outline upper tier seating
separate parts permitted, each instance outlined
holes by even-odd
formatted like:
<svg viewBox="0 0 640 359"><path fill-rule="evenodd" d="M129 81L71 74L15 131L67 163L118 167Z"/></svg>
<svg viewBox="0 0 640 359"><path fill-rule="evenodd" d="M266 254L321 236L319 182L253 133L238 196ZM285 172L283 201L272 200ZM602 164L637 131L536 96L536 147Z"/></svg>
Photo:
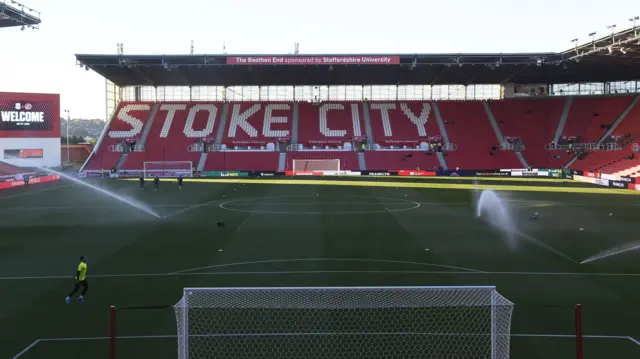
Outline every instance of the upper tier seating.
<svg viewBox="0 0 640 359"><path fill-rule="evenodd" d="M575 137L579 137L578 143L592 143L596 142L603 136L606 131L601 125L611 125L625 109L633 97L627 96L615 96L613 97L575 97L572 102L568 116L563 130L562 135L569 138Z"/></svg>
<svg viewBox="0 0 640 359"><path fill-rule="evenodd" d="M522 153L530 166L541 168L557 167L559 161L554 157L558 155L548 150L544 147L552 141L564 107L564 99L555 98L551 99L515 99L490 102L490 107L495 118L498 123L504 137L520 137L525 147Z"/></svg>
<svg viewBox="0 0 640 359"><path fill-rule="evenodd" d="M365 106L368 106L373 139L383 150L367 150L364 155L368 169L432 169L440 166L437 154L427 155L425 150L415 150L423 142L444 140L435 113L438 106L449 140L458 150L445 151L445 159L449 168L475 169L522 168L521 164L514 151L491 149L500 144L481 101L400 101L396 102L358 102L298 103L298 134L293 133L293 102L228 102L224 129L219 127L225 103L215 102L120 103L113 119L106 128L100 144L87 163L85 170L112 169L122 156L122 152L111 152L108 148L128 140L139 140L145 130L149 130L143 152L130 152L121 170L142 170L144 161L192 161L196 167L202 155L198 152L188 152L188 146L205 139L209 145L221 133L221 144L226 145L229 151L208 153L204 170L277 170L279 151L262 151L277 139L297 138L303 148L323 152L317 155L300 151L287 154L287 165L294 158L340 158L342 169L359 170L357 151L338 151L353 139L363 140L366 132ZM522 152L530 166L559 168L573 156L565 151L547 151L544 146L552 141L566 98L541 99L512 99L490 102L489 106L504 136L521 138L526 148ZM579 142L597 141L605 131L600 125L613 123L630 103L632 96L574 98L562 135L566 138L580 136ZM631 152L629 143L624 151L593 152L583 160L577 161L573 167L579 169L610 168L604 170L618 170L612 163ZM640 105L636 105L613 132L614 137L626 135L632 140L640 136ZM158 110L149 128L145 127L155 106Z"/></svg>
<svg viewBox="0 0 640 359"><path fill-rule="evenodd" d="M25 170L24 170L19 167L10 164L5 162L0 162L0 176L10 176L25 173Z"/></svg>
<svg viewBox="0 0 640 359"><path fill-rule="evenodd" d="M222 143L231 148L236 147L249 147L258 149L270 142L274 143L279 138L291 137L292 117L292 111L293 105L289 103L253 103L242 102L228 104L228 112L226 125L223 134Z"/></svg>
<svg viewBox="0 0 640 359"><path fill-rule="evenodd" d="M123 102L119 106L113 119L104 130L107 132L103 134L102 140L84 168L84 170L98 170L103 169L108 171L115 167L122 154L121 152L110 152L108 148L127 139L139 138L146 123L150 116L152 104L148 103L135 103Z"/></svg>
<svg viewBox="0 0 640 359"><path fill-rule="evenodd" d="M388 146L402 146L406 145L414 148L421 142L426 140L430 137L440 137L440 132L431 103L422 101L409 101L405 102L373 102L369 103L370 111L370 116L372 131L375 143Z"/></svg>
<svg viewBox="0 0 640 359"><path fill-rule="evenodd" d="M302 102L299 103L298 142L307 148L328 146L336 148L341 146L352 138L364 136L365 132L362 111L363 102L340 102L342 103L331 102L316 104Z"/></svg>
<svg viewBox="0 0 640 359"><path fill-rule="evenodd" d="M144 148L144 152L133 152L129 154L121 170L139 170L143 168L143 161L191 161L195 167L200 159L200 153L187 151L188 147L196 142L214 135L220 121L220 114L222 110L223 103L162 103L159 108L153 120Z"/></svg>
<svg viewBox="0 0 640 359"><path fill-rule="evenodd" d="M482 103L477 101L444 101L438 103L450 141L457 145L457 150L449 152L446 161L449 168L474 169L515 168L521 168L522 166L514 151L492 151L492 146L499 146L499 141L492 128Z"/></svg>

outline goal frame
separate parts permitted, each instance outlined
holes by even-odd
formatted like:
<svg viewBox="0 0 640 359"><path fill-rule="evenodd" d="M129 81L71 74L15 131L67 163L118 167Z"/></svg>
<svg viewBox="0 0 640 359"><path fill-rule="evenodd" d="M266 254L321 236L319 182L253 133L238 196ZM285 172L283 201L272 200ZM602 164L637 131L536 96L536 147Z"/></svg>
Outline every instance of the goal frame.
<svg viewBox="0 0 640 359"><path fill-rule="evenodd" d="M182 324L182 333L178 332L178 357L181 359L189 359L189 311L190 307L188 301L189 296L194 293L217 292L240 292L263 291L293 291L316 290L336 291L379 290L443 290L489 290L491 294L490 303L491 309L490 313L491 327L490 339L491 341L491 350L490 359L498 359L497 350L496 322L497 318L496 307L498 304L496 300L497 296L509 302L513 308L515 305L501 296L497 290L496 286L338 286L332 287L323 286L319 287L231 287L205 288L189 287L183 289L183 296L178 303L174 306L174 310L178 308L181 310L182 322L177 324ZM512 311L509 317L509 324L511 321ZM182 337L182 345L179 344ZM187 303L183 304L186 298Z"/></svg>
<svg viewBox="0 0 640 359"><path fill-rule="evenodd" d="M177 175L181 175L185 177L193 177L193 161L143 161L143 167L142 171L144 177L150 177L154 175L158 175L158 177L176 177L171 175L164 175L165 172L169 171ZM148 169L147 166L149 164L171 165L178 164L185 164L185 168L188 164L188 169L180 168L174 168Z"/></svg>
<svg viewBox="0 0 640 359"><path fill-rule="evenodd" d="M305 172L309 171L316 172L332 171L339 172L341 167L340 159L293 159L292 162L292 170L294 173L297 172ZM296 162L303 162L307 163L312 162L332 162L337 163L337 168L329 170L316 170L310 169L312 170L304 169L297 169L296 166Z"/></svg>

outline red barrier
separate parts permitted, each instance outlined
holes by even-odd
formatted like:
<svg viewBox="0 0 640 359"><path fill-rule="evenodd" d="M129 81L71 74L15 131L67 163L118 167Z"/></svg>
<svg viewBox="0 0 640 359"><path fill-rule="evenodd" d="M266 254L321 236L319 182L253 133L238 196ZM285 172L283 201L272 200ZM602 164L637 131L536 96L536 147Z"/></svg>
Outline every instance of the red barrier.
<svg viewBox="0 0 640 359"><path fill-rule="evenodd" d="M399 170L390 172L397 172L399 177L400 176L435 176L438 174L434 171L430 171L406 170Z"/></svg>
<svg viewBox="0 0 640 359"><path fill-rule="evenodd" d="M38 177L29 178L29 184L34 184L50 182L60 180L60 175L49 175L48 176ZM0 190L5 189L17 187L24 187L24 180L13 180L15 181L4 182L0 183Z"/></svg>

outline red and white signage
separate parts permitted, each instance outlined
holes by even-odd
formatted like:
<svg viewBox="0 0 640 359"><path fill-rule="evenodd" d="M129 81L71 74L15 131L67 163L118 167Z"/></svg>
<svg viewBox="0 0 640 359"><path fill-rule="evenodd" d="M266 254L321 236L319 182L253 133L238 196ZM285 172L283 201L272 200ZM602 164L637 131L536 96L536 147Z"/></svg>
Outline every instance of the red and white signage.
<svg viewBox="0 0 640 359"><path fill-rule="evenodd" d="M304 56L292 55L290 56L239 56L227 57L226 63L230 65L381 65L400 64L400 56L388 56L374 55L364 56L360 55L352 56Z"/></svg>
<svg viewBox="0 0 640 359"><path fill-rule="evenodd" d="M47 175L49 176L37 177L29 178L29 184L33 184L50 182L60 180L60 175ZM14 181L4 182L0 182L0 190L5 189L24 186L24 180L16 180Z"/></svg>
<svg viewBox="0 0 640 359"><path fill-rule="evenodd" d="M60 138L60 96L56 94L12 93L0 92L0 138Z"/></svg>

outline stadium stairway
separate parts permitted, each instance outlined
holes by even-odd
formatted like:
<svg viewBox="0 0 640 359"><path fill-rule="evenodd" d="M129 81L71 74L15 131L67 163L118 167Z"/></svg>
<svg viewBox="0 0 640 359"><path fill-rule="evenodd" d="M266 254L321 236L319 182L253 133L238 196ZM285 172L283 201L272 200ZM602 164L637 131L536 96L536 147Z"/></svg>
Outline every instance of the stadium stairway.
<svg viewBox="0 0 640 359"><path fill-rule="evenodd" d="M522 166L513 151L492 151L492 146L498 145L498 141L485 112L481 101L443 101L438 104L442 118L446 122L447 132L450 140L456 144L458 150L448 152L447 160L448 168L479 169L504 168L517 168Z"/></svg>
<svg viewBox="0 0 640 359"><path fill-rule="evenodd" d="M286 167L286 152L279 152L278 171L281 171L279 172L285 171Z"/></svg>
<svg viewBox="0 0 640 359"><path fill-rule="evenodd" d="M196 171L201 172L204 170L204 166L206 162L208 157L208 153L207 152L203 152L200 154L200 158L197 165L196 170Z"/></svg>
<svg viewBox="0 0 640 359"><path fill-rule="evenodd" d="M490 106L491 111L501 131L506 138L515 137L519 138L525 146L522 152L516 151L516 155L525 168L530 165L537 168L549 168L553 160L553 156L545 146L552 142L566 101L559 98L538 98L536 99L520 99L498 100L491 101Z"/></svg>
<svg viewBox="0 0 640 359"><path fill-rule="evenodd" d="M229 103L224 103L222 107L218 128L215 138L214 143L216 145L220 145L224 137L224 133L226 128L226 124L228 120ZM201 162L199 162L198 166L204 166L204 162L202 162L202 155L201 157ZM206 162L206 155L205 160Z"/></svg>
<svg viewBox="0 0 640 359"><path fill-rule="evenodd" d="M637 136L640 132L640 128L638 120L640 116L639 105L640 96L635 96L628 101L626 106L611 125L611 126L595 143L600 144L614 134L621 136L629 132L632 136ZM575 154L567 163L565 167L591 170L605 166L607 173L614 173L610 171L621 170L618 166L612 169L609 165L622 158L630 155L632 143L631 142L618 151L591 151L586 158L579 160ZM630 98L625 96L617 98L628 100ZM629 114L629 121L624 120ZM591 125L599 127L599 123ZM624 162L621 166L625 166ZM608 110L607 113L612 113Z"/></svg>
<svg viewBox="0 0 640 359"><path fill-rule="evenodd" d="M152 105L151 112L148 119L143 128L142 133L138 142L137 145L141 146L141 148L144 148L149 133L153 123L153 121L160 105L156 103ZM130 152L129 149L125 149L117 163L115 167L118 172L129 157L130 153L135 153L136 157L140 152Z"/></svg>
<svg viewBox="0 0 640 359"><path fill-rule="evenodd" d="M483 102L483 107L488 118L496 138L497 138L499 144L504 142L504 137L490 107L489 102Z"/></svg>
<svg viewBox="0 0 640 359"><path fill-rule="evenodd" d="M110 170L115 167L123 154L122 152L113 152L109 151L109 147L117 145L122 141L128 138L134 138L140 134L151 112L151 103L141 103L121 102L114 113L112 118L106 126L92 154L83 166L81 170Z"/></svg>
<svg viewBox="0 0 640 359"><path fill-rule="evenodd" d="M362 171L366 171L367 169L365 156L363 152L359 152L358 155L358 159L359 169Z"/></svg>
<svg viewBox="0 0 640 359"><path fill-rule="evenodd" d="M365 101L362 106L363 112L363 117L365 129L365 133L367 137L367 145L372 145L375 143L371 123L370 109L369 102Z"/></svg>
<svg viewBox="0 0 640 359"><path fill-rule="evenodd" d="M554 134L553 143L558 144L561 138L567 119L571 106L573 99L572 95L565 98L565 99L562 113Z"/></svg>
<svg viewBox="0 0 640 359"><path fill-rule="evenodd" d="M291 139L291 144L294 145L298 144L299 119L299 105L296 101L292 107L292 123L291 136L290 141Z"/></svg>
<svg viewBox="0 0 640 359"><path fill-rule="evenodd" d="M629 122L633 124L629 129L634 131L635 133L629 131L623 132L620 130L616 131L623 121L634 109L638 110L640 106L637 105L640 100L640 95L636 95L638 96L633 97L624 110L616 119L615 121L607 131L602 136L598 141L598 144L602 143L605 140L615 132L617 132L621 137L627 133L631 133L632 136L636 135L637 136L640 129L637 122L638 118L638 111L634 111L634 113Z"/></svg>
<svg viewBox="0 0 640 359"><path fill-rule="evenodd" d="M499 125L494 116L490 106L489 102L483 102L483 106L495 135L501 145L505 141L504 136ZM513 151L520 164L524 168L528 168L529 166L526 160L519 151ZM510 151L505 151L508 152Z"/></svg>
<svg viewBox="0 0 640 359"><path fill-rule="evenodd" d="M439 106L437 102L433 102L432 105L437 123L440 130L440 134L442 138L444 144L451 144L444 121L441 114Z"/></svg>
<svg viewBox="0 0 640 359"><path fill-rule="evenodd" d="M449 169L445 158L443 153L441 152L436 152L440 165L443 168L441 169L447 170Z"/></svg>

